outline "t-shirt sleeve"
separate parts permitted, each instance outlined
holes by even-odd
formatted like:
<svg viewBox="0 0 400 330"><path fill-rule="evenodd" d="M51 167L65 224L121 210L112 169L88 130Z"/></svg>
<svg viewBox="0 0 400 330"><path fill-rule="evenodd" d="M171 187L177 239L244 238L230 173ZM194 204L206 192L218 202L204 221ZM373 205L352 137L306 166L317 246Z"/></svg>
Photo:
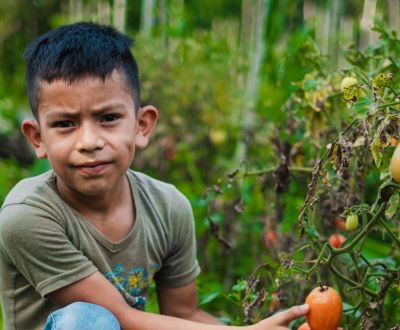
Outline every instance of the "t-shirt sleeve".
<svg viewBox="0 0 400 330"><path fill-rule="evenodd" d="M193 281L201 271L196 258L196 244L194 218L191 206L186 197L176 190L171 207L169 219L171 228L171 248L167 256L163 259L161 270L156 274L155 278L157 285L170 288L183 286Z"/></svg>
<svg viewBox="0 0 400 330"><path fill-rule="evenodd" d="M68 238L65 227L50 214L42 209L23 204L10 205L2 209L0 215L0 257L10 264L14 265L42 297L56 290L78 281L94 273L97 269L72 243Z"/></svg>

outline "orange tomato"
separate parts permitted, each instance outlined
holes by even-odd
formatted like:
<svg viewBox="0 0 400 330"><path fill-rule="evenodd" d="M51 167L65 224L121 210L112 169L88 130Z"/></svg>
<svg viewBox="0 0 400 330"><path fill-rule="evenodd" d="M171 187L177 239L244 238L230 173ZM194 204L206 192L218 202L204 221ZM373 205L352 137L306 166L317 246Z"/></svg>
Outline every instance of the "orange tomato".
<svg viewBox="0 0 400 330"><path fill-rule="evenodd" d="M329 239L329 243L335 248L340 248L345 241L346 240L344 236L340 234L332 234Z"/></svg>
<svg viewBox="0 0 400 330"><path fill-rule="evenodd" d="M310 305L310 310L306 316L306 320L311 330L336 330L341 322L343 311L343 306L341 298L339 294L333 288L329 287L325 287L322 292L320 286L311 291L306 300L305 303Z"/></svg>
<svg viewBox="0 0 400 330"><path fill-rule="evenodd" d="M274 231L271 229L267 229L269 230L266 230L265 234L268 239L272 244L273 245L277 244L276 243L276 237Z"/></svg>
<svg viewBox="0 0 400 330"><path fill-rule="evenodd" d="M270 296L277 299L271 300L270 301L269 312L272 314L280 308L280 304L279 297L278 293L274 293Z"/></svg>
<svg viewBox="0 0 400 330"><path fill-rule="evenodd" d="M346 228L346 222L342 219L338 217L338 218L335 219L335 225L338 229L345 230Z"/></svg>
<svg viewBox="0 0 400 330"><path fill-rule="evenodd" d="M301 325L298 329L299 330L311 330L307 323L305 323Z"/></svg>
<svg viewBox="0 0 400 330"><path fill-rule="evenodd" d="M261 237L262 242L265 248L269 249L273 249L276 245L277 241L276 236L276 231L272 229L264 229L264 230Z"/></svg>
<svg viewBox="0 0 400 330"><path fill-rule="evenodd" d="M391 140L391 144L392 146L396 146L400 143L399 142L397 139L393 138Z"/></svg>

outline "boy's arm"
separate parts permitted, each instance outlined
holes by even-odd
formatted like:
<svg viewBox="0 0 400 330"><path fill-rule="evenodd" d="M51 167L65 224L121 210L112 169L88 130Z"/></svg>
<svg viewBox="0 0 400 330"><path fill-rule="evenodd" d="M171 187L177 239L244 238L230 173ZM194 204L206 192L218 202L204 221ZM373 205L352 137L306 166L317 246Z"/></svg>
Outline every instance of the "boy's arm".
<svg viewBox="0 0 400 330"><path fill-rule="evenodd" d="M161 286L157 286L157 290L158 302L161 314L180 318L206 324L225 325L225 324L199 308L198 301L198 295L195 281L192 282L184 286L176 288L166 288Z"/></svg>
<svg viewBox="0 0 400 330"><path fill-rule="evenodd" d="M216 325L204 324L163 315L152 314L140 311L130 307L115 287L99 272L95 273L79 281L53 292L47 295L50 299L61 307L68 305L74 302L86 302L96 304L106 308L118 319L122 330L151 330L155 329L162 330L215 330L222 329L223 325ZM289 322L298 318L306 314L309 309L303 310L297 306L278 314L255 325L246 328L256 330L278 330L289 329L287 326ZM242 327L230 327L233 329L239 329Z"/></svg>

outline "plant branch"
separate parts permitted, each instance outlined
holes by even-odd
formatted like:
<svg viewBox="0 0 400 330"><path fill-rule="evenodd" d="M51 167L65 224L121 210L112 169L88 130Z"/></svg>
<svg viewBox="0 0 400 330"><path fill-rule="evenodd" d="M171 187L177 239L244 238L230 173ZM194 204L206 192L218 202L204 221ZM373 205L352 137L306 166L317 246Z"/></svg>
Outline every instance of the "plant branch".
<svg viewBox="0 0 400 330"><path fill-rule="evenodd" d="M378 111L382 110L390 106L396 105L400 104L400 101L393 101L395 102L391 102L385 103L380 106L379 105Z"/></svg>
<svg viewBox="0 0 400 330"><path fill-rule="evenodd" d="M256 176L268 173L271 173L276 171L277 167L270 167L272 168L268 168L260 170L247 172L241 173L236 175L235 178L238 178L250 176ZM313 168L307 167L303 167L289 166L288 169L292 172L304 172L311 173L313 172Z"/></svg>
<svg viewBox="0 0 400 330"><path fill-rule="evenodd" d="M339 278L344 282L353 286L357 286L359 284L342 274L331 264L326 264L327 268L337 277ZM379 295L378 293L367 288L365 288L365 292L371 296L375 297L379 297Z"/></svg>
<svg viewBox="0 0 400 330"><path fill-rule="evenodd" d="M379 219L379 223L383 226L384 226L387 231L392 238L395 242L400 252L400 242L399 240L394 234L391 230L382 219Z"/></svg>

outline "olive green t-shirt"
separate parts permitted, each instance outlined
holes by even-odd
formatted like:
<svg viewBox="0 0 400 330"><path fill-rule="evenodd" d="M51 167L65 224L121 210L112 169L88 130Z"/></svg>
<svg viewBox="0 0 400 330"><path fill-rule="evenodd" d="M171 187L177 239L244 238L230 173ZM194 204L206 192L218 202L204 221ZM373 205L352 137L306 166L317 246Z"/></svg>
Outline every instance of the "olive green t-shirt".
<svg viewBox="0 0 400 330"><path fill-rule="evenodd" d="M196 251L192 210L188 200L172 185L164 183L137 172L129 171L125 174L129 181L136 212L135 224L129 234L117 244L111 241L79 213L64 202L58 193L55 182L56 175L52 170L42 175L20 181L8 195L0 211L0 288L4 322L4 329L43 329L48 315L59 308L46 298L47 294L87 277L98 270L118 289L132 307L143 309L148 297L148 287L154 279L158 285L165 287L177 287L187 284L195 279L200 270L196 258Z"/></svg>

